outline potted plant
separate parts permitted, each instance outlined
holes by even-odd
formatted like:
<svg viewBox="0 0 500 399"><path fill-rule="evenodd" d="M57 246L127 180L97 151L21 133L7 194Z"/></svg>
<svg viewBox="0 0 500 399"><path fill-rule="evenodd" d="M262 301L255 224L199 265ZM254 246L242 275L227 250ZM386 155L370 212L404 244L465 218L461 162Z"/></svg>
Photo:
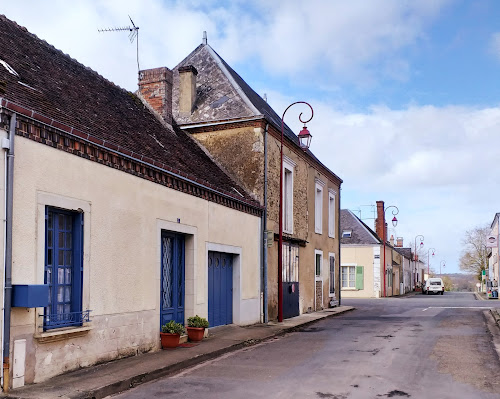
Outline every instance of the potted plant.
<svg viewBox="0 0 500 399"><path fill-rule="evenodd" d="M161 344L163 349L168 348L174 348L179 345L180 335L184 333L185 329L183 325L172 320L162 326L162 331L160 334L161 340Z"/></svg>
<svg viewBox="0 0 500 399"><path fill-rule="evenodd" d="M203 340L205 328L209 328L209 322L204 318L197 315L188 318L187 332L189 340L196 342Z"/></svg>

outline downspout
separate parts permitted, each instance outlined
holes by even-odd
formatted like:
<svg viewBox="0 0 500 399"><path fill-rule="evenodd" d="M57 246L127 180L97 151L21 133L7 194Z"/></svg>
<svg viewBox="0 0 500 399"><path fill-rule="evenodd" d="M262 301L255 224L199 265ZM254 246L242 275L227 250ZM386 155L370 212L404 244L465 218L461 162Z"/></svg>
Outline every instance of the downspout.
<svg viewBox="0 0 500 399"><path fill-rule="evenodd" d="M338 229L338 263L337 261L338 269L338 303L340 307L341 305L341 187L339 184L338 205L338 223L337 221Z"/></svg>
<svg viewBox="0 0 500 399"><path fill-rule="evenodd" d="M5 261L5 280L4 303L4 321L3 344L3 391L8 393L9 387L10 349L11 304L12 284L12 242L13 198L14 159L14 147L16 123L16 114L13 113L10 120L9 143L9 148L7 154L7 171L6 194L6 238Z"/></svg>
<svg viewBox="0 0 500 399"><path fill-rule="evenodd" d="M263 234L262 247L263 255L262 259L263 265L262 264L263 272L263 312L264 318L263 322L268 324L268 264L267 221L267 199L268 177L268 159L267 152L268 126L267 122L264 133L264 194L263 198L264 204L263 221L262 226Z"/></svg>

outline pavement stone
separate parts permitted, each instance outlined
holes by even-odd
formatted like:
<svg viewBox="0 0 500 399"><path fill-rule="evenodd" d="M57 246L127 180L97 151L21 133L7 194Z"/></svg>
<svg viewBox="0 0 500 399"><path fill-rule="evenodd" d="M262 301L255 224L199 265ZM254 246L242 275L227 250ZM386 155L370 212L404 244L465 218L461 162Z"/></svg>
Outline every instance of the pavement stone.
<svg viewBox="0 0 500 399"><path fill-rule="evenodd" d="M126 390L146 382L170 375L184 369L233 351L262 342L325 318L334 316L355 309L350 306L340 306L335 308L327 309L317 312L305 314L285 320L281 323L274 321L264 324L259 324L248 326L239 326L233 325L211 328L208 336L198 345L186 348L180 347L173 350L164 350L139 355L81 369L57 376L41 383L29 385L0 395L4 398L33 399L47 399L51 398L72 399L100 399Z"/></svg>

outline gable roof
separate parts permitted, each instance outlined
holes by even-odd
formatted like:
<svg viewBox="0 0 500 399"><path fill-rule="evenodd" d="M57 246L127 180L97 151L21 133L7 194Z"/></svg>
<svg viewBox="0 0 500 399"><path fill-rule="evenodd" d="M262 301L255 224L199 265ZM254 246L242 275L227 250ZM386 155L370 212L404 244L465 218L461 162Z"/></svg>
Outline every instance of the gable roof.
<svg viewBox="0 0 500 399"><path fill-rule="evenodd" d="M281 131L281 118L266 101L251 88L239 74L235 72L217 52L209 44L201 44L173 69L173 117L179 125L186 125L207 122L217 122L236 119L253 118L259 117L264 118L279 131ZM178 68L193 65L198 70L197 83L197 97L192 115L182 115L179 111L179 77ZM298 136L284 123L284 136L295 145L299 146ZM316 158L311 151L307 150L307 154L330 173L342 184L341 179Z"/></svg>
<svg viewBox="0 0 500 399"><path fill-rule="evenodd" d="M411 248L409 248L395 247L395 250L399 253L406 258L411 260L412 258L412 253Z"/></svg>
<svg viewBox="0 0 500 399"><path fill-rule="evenodd" d="M347 209L342 209L340 213L340 219L341 233L345 230L351 230L351 238L343 238L341 234L341 244L344 245L355 244L374 245L383 243L379 238L376 233L357 217L354 213Z"/></svg>
<svg viewBox="0 0 500 399"><path fill-rule="evenodd" d="M14 109L32 110L31 118L42 122L69 127L71 131L79 132L80 137L90 137L113 148L120 148L123 153L132 154L140 160L146 160L155 165L160 164L167 170L194 181L211 189L216 189L228 196L259 206L245 190L234 182L226 173L222 171L193 139L180 130L166 128L134 94L119 87L37 37L4 16L0 14L0 97L9 101L2 100L0 107L9 105Z"/></svg>

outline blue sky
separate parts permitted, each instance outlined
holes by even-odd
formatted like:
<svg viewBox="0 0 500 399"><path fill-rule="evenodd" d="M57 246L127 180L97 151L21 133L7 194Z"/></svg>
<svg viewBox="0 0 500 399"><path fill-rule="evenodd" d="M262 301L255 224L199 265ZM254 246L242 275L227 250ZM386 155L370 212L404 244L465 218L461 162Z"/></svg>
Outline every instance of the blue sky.
<svg viewBox="0 0 500 399"><path fill-rule="evenodd" d="M447 272L458 272L458 260L462 249L461 240L465 230L490 223L499 210L498 162L500 150L500 95L498 74L500 67L500 2L493 0L350 0L319 0L235 1L195 0L174 1L88 0L37 2L18 0L0 5L0 12L127 90L135 90L137 74L135 44L130 44L126 32L98 33L98 28L128 25L129 14L139 28L140 69L164 66L172 68L201 43L202 31L207 31L209 44L260 94L267 94L268 100L279 115L293 101L308 101L314 107L315 115L309 126L313 139L311 149L330 169L343 178L342 207L362 210L362 218L371 216L369 205L380 199L400 209L398 226L390 234L403 237L405 245L411 244L418 233L424 235L424 249L437 248L433 266L446 259ZM288 111L286 122L298 132L300 127L296 112Z"/></svg>

